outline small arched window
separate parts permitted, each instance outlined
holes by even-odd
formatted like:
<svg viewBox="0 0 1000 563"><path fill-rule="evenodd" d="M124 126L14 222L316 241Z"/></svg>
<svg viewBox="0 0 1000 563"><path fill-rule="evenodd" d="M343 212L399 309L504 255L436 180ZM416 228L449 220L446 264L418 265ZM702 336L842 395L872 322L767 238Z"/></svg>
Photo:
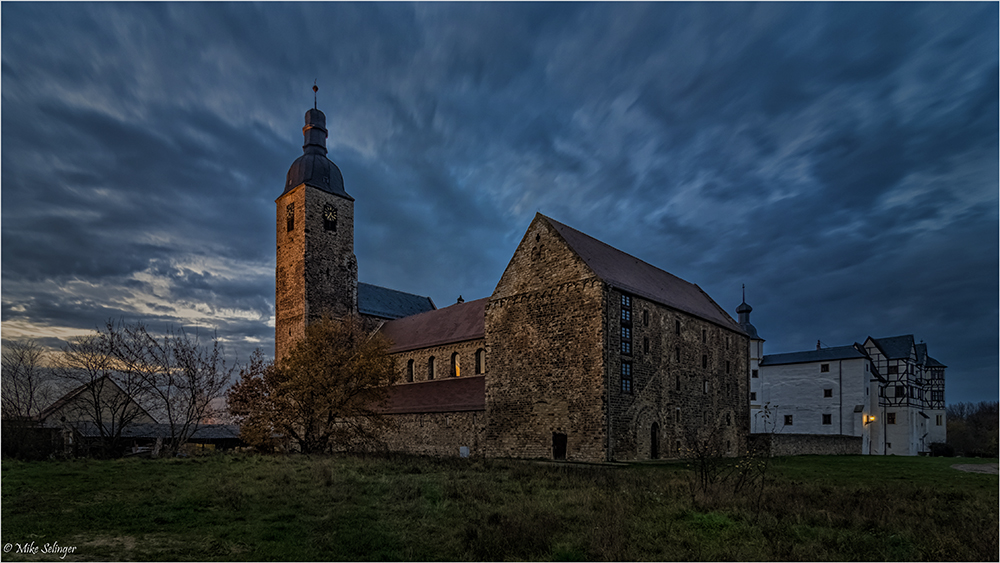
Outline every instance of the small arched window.
<svg viewBox="0 0 1000 563"><path fill-rule="evenodd" d="M450 373L452 377L460 377L460 363L459 354L456 352L451 355Z"/></svg>
<svg viewBox="0 0 1000 563"><path fill-rule="evenodd" d="M485 353L484 349L479 349L476 351L475 362L475 371L476 375L485 373Z"/></svg>
<svg viewBox="0 0 1000 563"><path fill-rule="evenodd" d="M432 355L428 360L428 380L433 380L435 373L435 359Z"/></svg>
<svg viewBox="0 0 1000 563"><path fill-rule="evenodd" d="M414 360L410 359L407 363L406 382L413 382L414 378Z"/></svg>

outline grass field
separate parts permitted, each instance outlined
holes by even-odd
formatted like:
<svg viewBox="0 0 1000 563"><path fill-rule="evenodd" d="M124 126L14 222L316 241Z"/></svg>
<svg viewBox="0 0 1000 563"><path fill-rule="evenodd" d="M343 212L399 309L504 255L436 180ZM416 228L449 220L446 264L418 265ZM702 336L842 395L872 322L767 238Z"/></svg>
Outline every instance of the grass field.
<svg viewBox="0 0 1000 563"><path fill-rule="evenodd" d="M94 461L2 462L2 542L11 546L3 560L57 560L65 553L43 553L45 544L76 548L64 560L856 560L998 560L998 476L954 471L952 464L997 461L938 458L808 456L773 460L762 494L702 493L693 488L694 473L681 462L612 467L494 460L220 455L187 459ZM33 542L38 553L17 553L18 547Z"/></svg>

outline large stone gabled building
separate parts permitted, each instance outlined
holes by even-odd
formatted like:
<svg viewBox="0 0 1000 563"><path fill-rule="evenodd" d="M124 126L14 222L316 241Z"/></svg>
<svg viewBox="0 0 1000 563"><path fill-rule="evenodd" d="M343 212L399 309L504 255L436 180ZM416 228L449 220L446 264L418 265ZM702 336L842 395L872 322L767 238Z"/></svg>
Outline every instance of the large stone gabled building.
<svg viewBox="0 0 1000 563"><path fill-rule="evenodd" d="M491 297L436 309L430 299L358 282L353 246L353 198L346 193L340 171L326 156L325 116L315 108L306 113L304 154L289 169L283 194L277 199L276 356L279 360L304 333L306 324L326 314L338 317L358 314L391 340L402 382L391 389L387 409L399 428L385 439L391 449L423 454L562 459L584 461L633 460L680 456L693 449L710 449L724 454L742 452L748 431L748 334L698 287L545 216L536 214Z"/></svg>
<svg viewBox="0 0 1000 563"><path fill-rule="evenodd" d="M570 459L645 459L677 456L690 449L707 446L731 454L742 448L746 433L747 337L737 324L700 288L539 213L532 222L491 297L486 312L486 343L490 368L486 382L487 416L486 455L521 457L563 457Z"/></svg>

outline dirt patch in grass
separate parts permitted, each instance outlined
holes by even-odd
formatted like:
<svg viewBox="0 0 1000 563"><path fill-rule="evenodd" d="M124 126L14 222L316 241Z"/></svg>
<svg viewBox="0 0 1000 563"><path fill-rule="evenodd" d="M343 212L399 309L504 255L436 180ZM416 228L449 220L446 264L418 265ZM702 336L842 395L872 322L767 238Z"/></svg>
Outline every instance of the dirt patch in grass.
<svg viewBox="0 0 1000 563"><path fill-rule="evenodd" d="M983 464L956 464L951 466L952 468L960 471L977 473L994 474L1000 474L1000 464L994 464L987 463Z"/></svg>

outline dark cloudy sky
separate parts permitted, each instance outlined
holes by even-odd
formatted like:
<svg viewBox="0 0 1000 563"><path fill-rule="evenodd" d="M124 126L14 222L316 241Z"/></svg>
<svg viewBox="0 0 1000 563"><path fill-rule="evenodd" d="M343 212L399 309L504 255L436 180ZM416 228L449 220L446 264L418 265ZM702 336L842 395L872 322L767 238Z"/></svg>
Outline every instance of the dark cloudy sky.
<svg viewBox="0 0 1000 563"><path fill-rule="evenodd" d="M255 345L273 352L275 206L288 166L301 153L303 114L313 104L313 80L330 129L329 149L356 201L356 250L361 281L431 296L439 306L490 294L535 212L541 212L699 285L733 316L743 284L767 353L788 352L911 333L948 367L947 402L998 399L998 3L556 4L4 3L2 21L2 338L39 337L54 345L112 318L147 321L154 327L216 329L234 357L244 358Z"/></svg>

